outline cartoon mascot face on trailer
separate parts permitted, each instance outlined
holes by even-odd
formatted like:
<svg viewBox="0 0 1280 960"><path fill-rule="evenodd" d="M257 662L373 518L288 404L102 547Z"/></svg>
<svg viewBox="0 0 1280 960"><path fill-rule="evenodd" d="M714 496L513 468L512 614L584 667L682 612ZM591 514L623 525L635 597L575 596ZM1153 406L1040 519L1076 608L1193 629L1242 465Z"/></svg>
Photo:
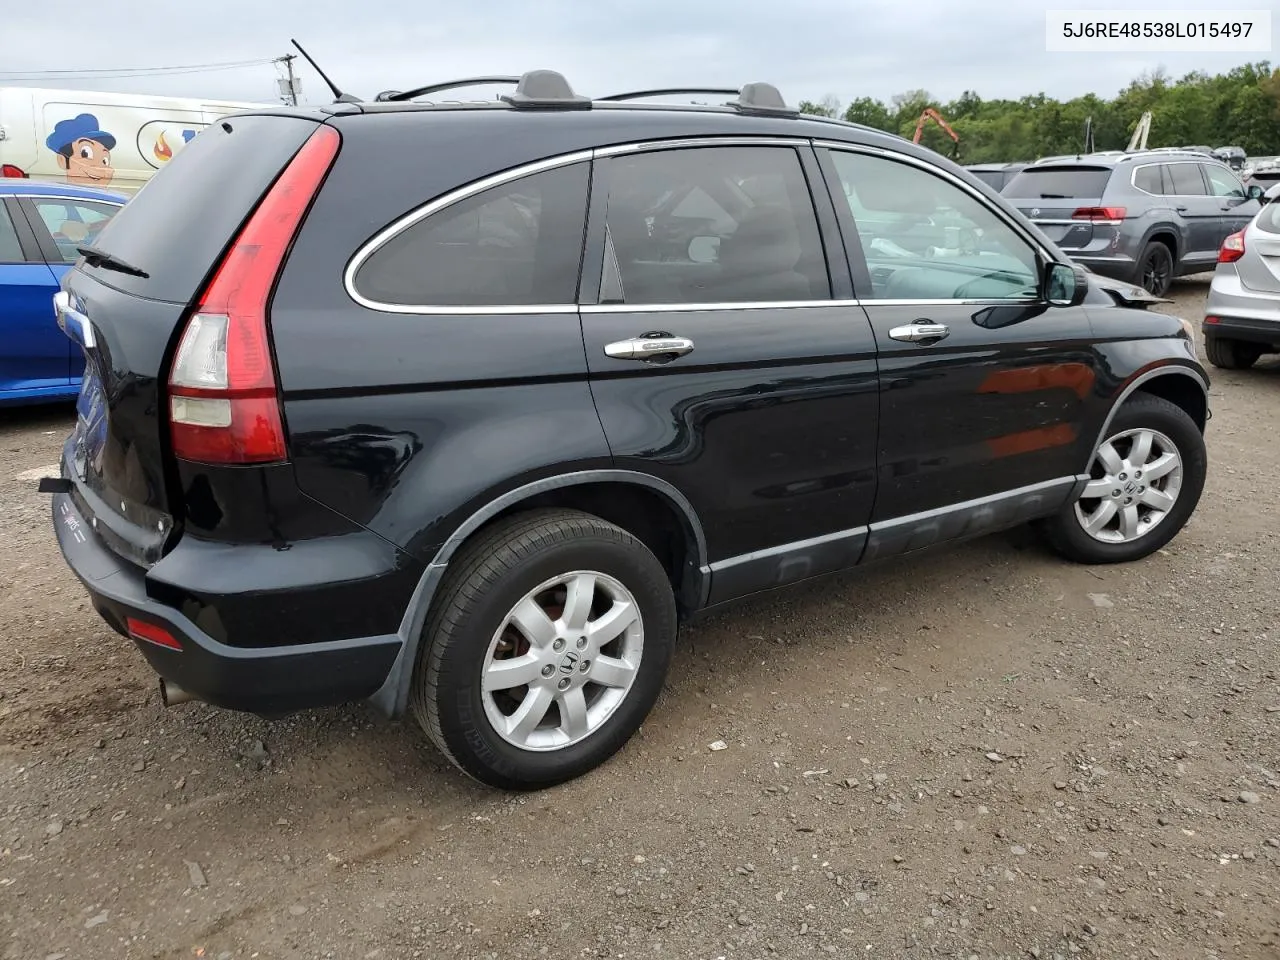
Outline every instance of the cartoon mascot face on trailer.
<svg viewBox="0 0 1280 960"><path fill-rule="evenodd" d="M96 185L105 186L112 180L114 173L111 163L111 150L116 146L116 138L111 134L100 129L98 118L91 113L82 113L75 117L58 122L46 140L46 146L57 154L59 165L65 172L69 182L92 186Z"/></svg>

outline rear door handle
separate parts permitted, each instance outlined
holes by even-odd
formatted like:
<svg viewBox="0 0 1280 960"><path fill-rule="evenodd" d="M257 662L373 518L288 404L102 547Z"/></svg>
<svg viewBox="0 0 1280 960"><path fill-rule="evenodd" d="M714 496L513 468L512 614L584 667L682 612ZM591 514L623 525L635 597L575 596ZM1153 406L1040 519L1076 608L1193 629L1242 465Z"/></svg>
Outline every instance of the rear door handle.
<svg viewBox="0 0 1280 960"><path fill-rule="evenodd" d="M1176 212L1183 213L1187 213L1188 207L1184 205L1182 206L1176 206L1175 208Z"/></svg>
<svg viewBox="0 0 1280 960"><path fill-rule="evenodd" d="M925 343L936 342L946 338L950 332L949 327L943 324L932 323L925 321L917 321L911 324L892 328L889 332L889 337L895 340L909 342Z"/></svg>
<svg viewBox="0 0 1280 960"><path fill-rule="evenodd" d="M616 359L628 359L646 361L658 361L672 359L689 354L695 348L692 339L672 335L664 332L647 333L639 337L607 344L604 348L606 356Z"/></svg>

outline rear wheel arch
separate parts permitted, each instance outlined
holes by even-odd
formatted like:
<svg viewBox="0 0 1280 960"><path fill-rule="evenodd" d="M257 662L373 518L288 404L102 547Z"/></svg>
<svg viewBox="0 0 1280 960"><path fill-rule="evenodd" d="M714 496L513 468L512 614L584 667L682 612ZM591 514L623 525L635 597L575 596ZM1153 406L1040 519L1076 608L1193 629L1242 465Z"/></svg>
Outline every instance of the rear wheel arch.
<svg viewBox="0 0 1280 960"><path fill-rule="evenodd" d="M672 485L651 475L629 470L607 469L581 471L548 477L520 486L489 501L463 521L437 552L420 579L398 632L402 642L401 652L382 687L369 699L378 709L394 719L403 715L407 707L414 667L419 655L423 630L451 559L463 545L494 525L520 513L549 508L577 510L617 525L638 539L658 558L668 573L682 615L704 606L710 581L703 527L692 504Z"/></svg>
<svg viewBox="0 0 1280 960"><path fill-rule="evenodd" d="M1176 228L1170 225L1158 225L1150 230L1144 239L1143 247L1152 242L1159 242L1168 247L1176 269L1179 263L1182 253L1182 245L1179 233Z"/></svg>

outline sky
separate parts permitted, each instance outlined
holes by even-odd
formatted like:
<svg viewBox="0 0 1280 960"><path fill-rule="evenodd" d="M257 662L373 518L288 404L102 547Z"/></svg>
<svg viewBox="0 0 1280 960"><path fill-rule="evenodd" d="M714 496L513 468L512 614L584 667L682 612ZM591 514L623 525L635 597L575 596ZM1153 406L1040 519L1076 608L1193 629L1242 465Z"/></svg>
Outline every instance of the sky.
<svg viewBox="0 0 1280 960"><path fill-rule="evenodd" d="M833 95L844 104L861 95L888 101L896 94L921 87L943 102L971 89L984 98L1016 97L1041 92L1063 100L1090 92L1109 98L1146 71L1162 68L1174 78L1194 70L1221 72L1247 62L1280 60L1274 53L1046 53L1045 14L1051 8L1119 9L1107 0L736 0L524 0L345 3L328 0L225 0L218 6L162 0L114 0L67 15L70 8L22 3L6 9L0 34L0 86L18 82L25 85L254 101L276 101L278 68L268 62L232 69L108 79L76 77L71 71L133 70L263 60L294 52L288 40L296 38L343 89L360 96L460 77L548 68L562 71L579 92L591 95L684 84L734 87L759 79L775 84L791 104ZM1122 7L1146 18L1197 8L1196 3L1129 0ZM331 98L317 75L298 59L304 102L325 103ZM457 93L459 99L493 95L497 87ZM1244 0L1239 6L1263 9L1272 1Z"/></svg>

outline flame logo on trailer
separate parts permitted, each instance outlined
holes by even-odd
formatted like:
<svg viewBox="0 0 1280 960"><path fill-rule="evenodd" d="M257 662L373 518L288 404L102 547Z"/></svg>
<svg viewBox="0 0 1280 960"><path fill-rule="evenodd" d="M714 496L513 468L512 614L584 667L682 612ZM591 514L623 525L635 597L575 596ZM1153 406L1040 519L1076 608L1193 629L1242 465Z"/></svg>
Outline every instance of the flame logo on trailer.
<svg viewBox="0 0 1280 960"><path fill-rule="evenodd" d="M145 161L157 169L167 163L188 143L196 136L203 124L171 124L157 121L142 125L138 135L138 145L139 151Z"/></svg>

